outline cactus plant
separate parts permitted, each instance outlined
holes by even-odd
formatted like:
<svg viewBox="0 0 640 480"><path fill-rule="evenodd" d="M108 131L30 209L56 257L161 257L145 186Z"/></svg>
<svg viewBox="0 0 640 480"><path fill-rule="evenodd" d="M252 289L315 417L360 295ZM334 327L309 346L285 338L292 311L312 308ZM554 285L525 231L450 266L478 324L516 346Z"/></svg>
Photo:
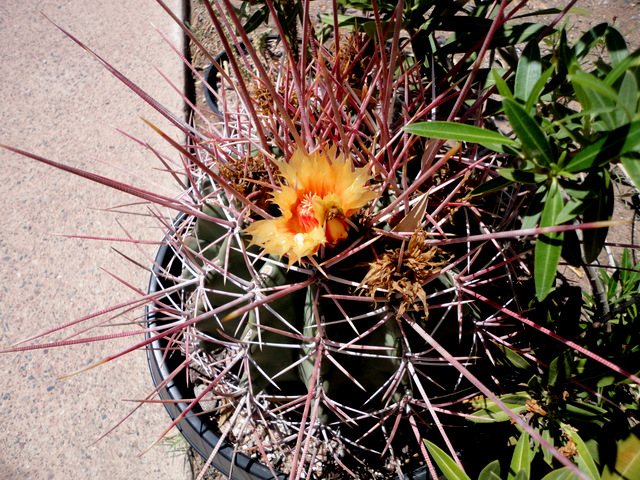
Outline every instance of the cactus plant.
<svg viewBox="0 0 640 480"><path fill-rule="evenodd" d="M229 0L204 2L229 59L228 70L209 54L219 72L219 84L211 90L224 114L211 116L201 109L193 110L204 130L173 119L190 141L185 147L157 130L180 154L180 163L165 166L184 189L180 198L169 199L131 188L130 193L182 213L173 223L170 215L155 213L174 256L168 265L155 265L156 279L163 287L143 298L156 319L133 349L164 339L166 356L177 350L184 359L180 367L198 374L191 377L201 384L185 413L205 401L224 438L237 441L237 452L254 455L274 472L284 470L291 478L393 478L419 468L438 474L422 438L438 441L459 465L470 426L480 432L478 394L494 407L483 419L499 412L580 477L579 468L550 444L549 437L532 427L511 401L521 388L522 370L530 371L537 347L526 328L540 332L609 367L610 362L549 330L537 308L552 290L553 278L544 277L544 294L536 299L532 263L539 270L540 252L560 253L555 243L562 234L587 227L569 223L575 216L560 222L561 205L534 218L531 228L521 227L524 207L538 200L525 177L498 171L524 151L522 162L541 153L531 148L526 126L514 128L519 140L480 129L494 83L506 98L509 90L495 77L492 85L487 64L498 49L539 39L554 32L551 27L507 23L519 6L506 13L503 1L496 14L483 1L464 11L457 5L441 11L440 26L426 20L421 26L406 20L423 2L371 3L372 15L342 19L336 11L327 20L334 33L328 41L321 41L308 17L309 1L302 2L299 43L280 42L281 50L264 59L248 35ZM448 19L481 20L479 37L452 36L444 47L436 35ZM540 191L550 203L561 202L559 179ZM510 98L506 102L509 120L524 108ZM509 434L487 426L495 441L507 443ZM436 119L459 120L464 129L435 132L451 126ZM120 185L80 171L73 172L121 189ZM285 26L275 21L280 38L292 38ZM532 236L543 235L534 261ZM430 139L416 123L431 121ZM588 228L611 225L598 217ZM279 18L271 1L264 2L275 19ZM616 372L638 382L637 377L614 367ZM427 38L431 55L424 53Z"/></svg>

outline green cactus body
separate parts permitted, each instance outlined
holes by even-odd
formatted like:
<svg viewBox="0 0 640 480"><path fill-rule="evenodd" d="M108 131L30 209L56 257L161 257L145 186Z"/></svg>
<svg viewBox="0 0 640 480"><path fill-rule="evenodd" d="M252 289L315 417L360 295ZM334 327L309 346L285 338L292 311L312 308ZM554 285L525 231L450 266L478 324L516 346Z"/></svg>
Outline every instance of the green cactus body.
<svg viewBox="0 0 640 480"><path fill-rule="evenodd" d="M259 258L248 268L244 252L257 256L259 249L251 245L239 234L233 234L214 222L199 218L195 220L191 233L184 243L189 252L184 257L194 259L195 265L185 266L182 276L190 279L193 267L206 270L203 287L192 291L201 292L193 302L192 316L205 316L196 326L202 334L199 344L205 352L215 352L223 343L236 342L239 348L245 348L249 357L249 368L242 373L241 385L251 389L252 395L264 394L271 398L289 392L308 392L320 385L327 400L355 411L376 411L388 405L400 402L404 395L412 395L412 385L406 372L404 356L407 352L424 348L422 342L412 345L405 344L398 314L372 301L336 301L325 294L353 294L355 287L333 281L303 268L288 268L271 255ZM239 315L232 314L250 302L267 297L288 286L299 284L309 279L310 273L317 276L308 286L264 303ZM340 272L343 278L352 278L355 285L365 276L365 255L354 256L352 272ZM454 281L450 272L430 283L430 291L451 289ZM223 215L222 208L208 204L202 211L214 217ZM326 423L335 416L322 404L319 408L319 418ZM457 328L454 314L450 312L452 319L441 330L444 337ZM426 327L425 313L418 311L407 311L415 320ZM321 342L324 349L319 371L314 373L318 346ZM224 309L225 305L253 291L247 300ZM467 316L474 309L465 305L463 309ZM218 314L206 316L212 309L218 309Z"/></svg>

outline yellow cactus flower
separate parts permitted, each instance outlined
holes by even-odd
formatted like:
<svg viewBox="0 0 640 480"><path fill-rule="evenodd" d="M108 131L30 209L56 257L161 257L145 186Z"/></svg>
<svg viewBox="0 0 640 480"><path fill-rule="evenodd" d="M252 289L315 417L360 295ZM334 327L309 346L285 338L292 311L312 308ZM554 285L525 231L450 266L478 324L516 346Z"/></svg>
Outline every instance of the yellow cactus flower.
<svg viewBox="0 0 640 480"><path fill-rule="evenodd" d="M280 191L274 191L272 201L279 207L282 216L272 219L256 221L245 230L252 238L252 243L263 247L268 254L282 256L287 254L290 266L303 257L315 254L321 245L327 244L332 246L347 238L350 225L349 218L367 203L378 195L367 188L366 184L370 178L365 168L352 168L351 162L342 155L337 155L334 146L325 154L319 152L309 155L300 150L295 151L288 163L284 161L277 162L283 181Z"/></svg>

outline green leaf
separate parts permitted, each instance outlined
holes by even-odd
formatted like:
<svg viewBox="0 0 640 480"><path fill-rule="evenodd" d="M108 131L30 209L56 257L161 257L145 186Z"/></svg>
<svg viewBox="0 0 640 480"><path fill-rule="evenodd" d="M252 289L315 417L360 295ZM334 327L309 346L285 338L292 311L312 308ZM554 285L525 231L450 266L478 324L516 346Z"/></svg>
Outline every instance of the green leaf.
<svg viewBox="0 0 640 480"><path fill-rule="evenodd" d="M600 480L600 476L598 468L586 444L578 434L577 432L571 432L570 436L576 445L578 456L574 458L580 470L592 480Z"/></svg>
<svg viewBox="0 0 640 480"><path fill-rule="evenodd" d="M559 213L556 219L556 223L559 224L570 222L583 212L586 207L583 202L579 199L570 196L567 202Z"/></svg>
<svg viewBox="0 0 640 480"><path fill-rule="evenodd" d="M606 220L611 220L614 206L614 192L609 172L605 169L601 169L597 171L591 171L585 180L585 184L589 190L596 194L594 199L589 202L585 202L588 206L583 215L583 219L585 223ZM583 230L583 249L584 259L586 263L590 263L597 259L604 245L608 231L608 227Z"/></svg>
<svg viewBox="0 0 640 480"><path fill-rule="evenodd" d="M339 14L337 16L338 23L338 27L348 30L352 31L356 31L366 23L371 21L369 17L349 15ZM320 14L319 17L322 22L329 25L334 26L334 19L333 14Z"/></svg>
<svg viewBox="0 0 640 480"><path fill-rule="evenodd" d="M444 475L447 480L471 480L460 467L456 463L453 459L437 446L431 442L425 439L424 441L427 448L432 457Z"/></svg>
<svg viewBox="0 0 640 480"><path fill-rule="evenodd" d="M269 10L267 6L265 6L255 11L251 17L247 21L244 25L243 29L247 34L252 32L256 29L262 25L267 23L269 18Z"/></svg>
<svg viewBox="0 0 640 480"><path fill-rule="evenodd" d="M534 280L537 297L539 301L543 301L553 288L560 256L562 250L563 232L554 232L546 234L540 234L537 239L535 246L534 261ZM563 201L561 192L555 179L551 183L543 208L540 223L541 227L555 226L557 217L563 207Z"/></svg>
<svg viewBox="0 0 640 480"><path fill-rule="evenodd" d="M541 67L540 52L537 39L527 44L519 60L516 72L514 90L515 98L522 103L526 102L531 94L537 81L540 78L542 67Z"/></svg>
<svg viewBox="0 0 640 480"><path fill-rule="evenodd" d="M615 376L611 375L609 376L605 376L600 379L597 383L596 386L599 388L610 386L615 384Z"/></svg>
<svg viewBox="0 0 640 480"><path fill-rule="evenodd" d="M493 19L458 15L447 15L439 17L432 16L429 25L429 30L451 31L455 34L450 36L445 45L439 48L439 53L444 56L462 52L467 52L486 37L493 23ZM527 43L538 38L541 33L545 30L546 26L540 23L512 23L505 24L496 31L491 39L489 50Z"/></svg>
<svg viewBox="0 0 640 480"><path fill-rule="evenodd" d="M560 37L557 49L558 51L558 72L553 81L561 83L565 80L566 76L569 71L571 66L578 63L578 61L574 49L569 46L567 37L566 30L562 29L560 33Z"/></svg>
<svg viewBox="0 0 640 480"><path fill-rule="evenodd" d="M602 23L595 26L588 31L583 34L576 44L575 49L575 53L578 58L581 58L587 55L592 48L598 43L605 33L608 27L608 23Z"/></svg>
<svg viewBox="0 0 640 480"><path fill-rule="evenodd" d="M505 168L498 170L498 173L505 178L515 183L532 184L537 184L542 183L548 178L547 175L536 173L531 171L527 171L516 169Z"/></svg>
<svg viewBox="0 0 640 480"><path fill-rule="evenodd" d="M491 72L492 77L500 95L505 98L513 99L513 94L505 81L502 77L498 70L494 68Z"/></svg>
<svg viewBox="0 0 640 480"><path fill-rule="evenodd" d="M614 89L605 84L605 82L592 75L580 70L578 70L568 75L576 90L578 86L583 89L585 98L580 100L584 107L591 109L598 109L603 111L599 116L604 120L608 128L612 129L616 127L614 108L617 101L617 94Z"/></svg>
<svg viewBox="0 0 640 480"><path fill-rule="evenodd" d="M501 470L499 461L495 460L483 468L478 477L478 480L500 480L500 474Z"/></svg>
<svg viewBox="0 0 640 480"><path fill-rule="evenodd" d="M504 189L508 187L513 184L513 182L503 177L500 176L489 180L485 182L472 191L471 194L473 196L478 196L499 191Z"/></svg>
<svg viewBox="0 0 640 480"><path fill-rule="evenodd" d="M425 137L446 140L461 141L485 145L517 145L517 142L496 132L476 126L453 122L441 121L434 121L430 122L416 123L402 127L408 133Z"/></svg>
<svg viewBox="0 0 640 480"><path fill-rule="evenodd" d="M555 163L553 153L548 139L534 118L530 116L522 106L513 100L506 98L503 101L504 109L510 123L518 139L527 158L532 159L537 159L540 164L547 166Z"/></svg>
<svg viewBox="0 0 640 480"><path fill-rule="evenodd" d="M525 110L530 113L538 101L539 97L544 89L547 82L555 70L555 66L552 65L540 76L532 88L530 93L526 101Z"/></svg>
<svg viewBox="0 0 640 480"><path fill-rule="evenodd" d="M505 357L503 358L499 358L500 363L502 363L517 369L527 370L531 368L531 364L522 356L506 346L502 345L498 345L498 348L501 350Z"/></svg>
<svg viewBox="0 0 640 480"><path fill-rule="evenodd" d="M551 8L536 10L532 12L520 15L514 16L513 19L525 18L535 16L541 16L545 15L558 14L563 12L563 9L557 8ZM571 7L567 13L567 15L573 15L592 16L592 13L588 10L581 8L575 7Z"/></svg>
<svg viewBox="0 0 640 480"><path fill-rule="evenodd" d="M622 254L619 264L620 268L617 273L618 275L620 287L622 291L621 296L625 300L635 295L638 290L638 282L639 278L638 265L634 266L632 263L632 259L628 248L624 248Z"/></svg>
<svg viewBox="0 0 640 480"><path fill-rule="evenodd" d="M548 428L544 428L541 433L542 438L548 442L551 446L555 448L555 441L553 433ZM550 449L544 448L542 450L543 454L543 458L545 462L551 466L554 460L553 453Z"/></svg>
<svg viewBox="0 0 640 480"><path fill-rule="evenodd" d="M637 188L640 188L640 155L634 152L623 154L620 158L623 165L629 176Z"/></svg>
<svg viewBox="0 0 640 480"><path fill-rule="evenodd" d="M622 75L629 69L636 67L640 64L640 49L634 52L612 68L610 72L606 76L604 80L607 85L611 86L615 84L618 79Z"/></svg>
<svg viewBox="0 0 640 480"><path fill-rule="evenodd" d="M472 416L467 418L470 421L474 423L490 423L511 421L511 417L497 405L493 405L492 407L476 412ZM505 404L510 411L517 414L526 410L526 406Z"/></svg>
<svg viewBox="0 0 640 480"><path fill-rule="evenodd" d="M609 25L608 24L605 34L605 41L611 62L614 67L625 59L629 55L626 42L624 38L617 29Z"/></svg>
<svg viewBox="0 0 640 480"><path fill-rule="evenodd" d="M572 158L565 168L565 170L571 173L575 173L586 170L594 166L602 166L631 152L640 150L640 119L631 123L621 126L608 133L579 152ZM640 169L639 167L637 177L631 176L636 186L640 186Z"/></svg>
<svg viewBox="0 0 640 480"><path fill-rule="evenodd" d="M568 467L562 467L564 468L557 469L551 472L545 476L542 480L579 480L579 477Z"/></svg>
<svg viewBox="0 0 640 480"><path fill-rule="evenodd" d="M473 413L468 419L473 422L476 423L501 422L510 420L511 417L502 408L492 401L485 398L480 406L485 407ZM507 395L500 397L500 399L510 411L516 414L526 410L526 403L531 397L523 393L523 395Z"/></svg>
<svg viewBox="0 0 640 480"><path fill-rule="evenodd" d="M606 465L602 476L602 480L627 480L640 478L640 439L633 433L623 440L617 443L617 455L615 465L612 472Z"/></svg>
<svg viewBox="0 0 640 480"><path fill-rule="evenodd" d="M529 480L531 462L533 455L529 441L529 435L526 433L522 433L516 445L510 464L507 480L515 480L519 477L525 476L523 477ZM524 475L520 474L524 471Z"/></svg>
<svg viewBox="0 0 640 480"><path fill-rule="evenodd" d="M535 228L539 221L547 194L547 185L543 184L537 190L526 212L522 222L521 228L526 229Z"/></svg>
<svg viewBox="0 0 640 480"><path fill-rule="evenodd" d="M498 397L503 403L516 406L520 405L521 406L526 406L527 402L531 400L531 396L526 392L517 392L519 393L508 394L502 395ZM486 401L491 402L490 399Z"/></svg>
<svg viewBox="0 0 640 480"><path fill-rule="evenodd" d="M620 107L617 111L616 122L617 122L616 126L620 126L631 121L634 114L638 108L638 84L636 78L632 73L627 71L624 75L618 91L618 95L617 100Z"/></svg>
<svg viewBox="0 0 640 480"><path fill-rule="evenodd" d="M566 350L552 361L549 366L547 386L552 387L564 384L569 377L573 368L573 355L572 350Z"/></svg>
<svg viewBox="0 0 640 480"><path fill-rule="evenodd" d="M564 406L566 415L572 418L580 419L582 421L589 421L596 420L601 421L606 420L605 416L607 411L593 404L575 401L567 401Z"/></svg>

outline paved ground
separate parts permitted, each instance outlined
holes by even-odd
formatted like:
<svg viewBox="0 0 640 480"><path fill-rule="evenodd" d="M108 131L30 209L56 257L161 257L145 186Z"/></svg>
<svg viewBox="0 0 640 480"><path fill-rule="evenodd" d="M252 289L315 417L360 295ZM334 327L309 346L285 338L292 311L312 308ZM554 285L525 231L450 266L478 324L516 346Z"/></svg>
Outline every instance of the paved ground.
<svg viewBox="0 0 640 480"><path fill-rule="evenodd" d="M118 171L114 166L162 181L164 176L148 167L157 165L154 157L114 130L114 125L162 148L163 144L139 119L139 115L163 125L161 118L96 62L48 22L40 11L75 34L172 110L180 111L182 101L151 67L156 65L178 85L182 85L182 65L152 27L152 23L178 44L182 36L154 0L3 0L0 5L0 143L18 146L49 158L143 185L134 175ZM89 445L121 419L133 404L121 400L142 398L151 388L144 354L140 352L63 381L56 378L84 367L129 344L125 341L0 356L5 374L0 381L0 480L47 480L70 479L114 480L187 479L180 446L158 445L140 458L140 454L162 433L168 418L160 405L146 405L122 426L95 446ZM120 231L114 214L99 210L130 201L126 197L0 149L0 347L111 304L136 296L101 269L116 273L140 288L145 288L147 273L136 269L112 251L107 243L58 237L55 233L106 236ZM631 33L638 46L638 5L630 0L611 0L596 7L602 20L618 19L624 33ZM136 238L155 236L141 217L125 218L125 229ZM119 248L146 263L143 253L127 245ZM181 9L181 0L167 0L174 12ZM578 5L590 7L597 2L586 0Z"/></svg>
<svg viewBox="0 0 640 480"><path fill-rule="evenodd" d="M153 0L3 0L0 4L0 143L17 146L49 158L141 184L135 177L95 161L94 156L116 166L149 176L150 167L159 165L154 157L114 130L114 125L161 147L165 143L140 120L139 115L163 125L158 115L41 15L41 11L92 47L171 109L180 112L181 100L153 68L154 64L182 87L182 64L154 29L153 24L179 44L183 35ZM168 424L168 417L161 405L146 405L110 436L93 447L89 445L119 421L135 405L121 400L142 398L152 387L142 351L67 380L55 379L84 367L129 344L125 341L15 354L0 354L3 375L0 380L0 479L5 480L140 480L185 478L182 455L172 460L172 449L164 444L141 456ZM0 347L108 305L134 298L135 294L100 269L117 273L143 289L149 276L115 254L106 242L60 238L52 234L67 233L101 236L120 233L114 214L98 210L129 202L129 198L0 149ZM133 237L144 238L158 233L147 230L143 219L135 217L122 220ZM165 0L176 13L181 11L181 0ZM136 255L135 248L123 246L121 250Z"/></svg>

